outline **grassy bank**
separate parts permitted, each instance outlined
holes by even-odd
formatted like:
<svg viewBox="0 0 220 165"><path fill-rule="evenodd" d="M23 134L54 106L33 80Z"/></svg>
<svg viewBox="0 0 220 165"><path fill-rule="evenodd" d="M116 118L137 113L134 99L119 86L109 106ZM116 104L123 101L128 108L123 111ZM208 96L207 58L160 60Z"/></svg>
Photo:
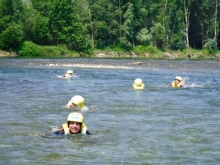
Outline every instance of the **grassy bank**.
<svg viewBox="0 0 220 165"><path fill-rule="evenodd" d="M130 51L126 51L121 49L112 49L108 48L103 50L94 50L88 54L88 53L70 51L64 46L40 46L28 41L26 41L17 52L12 52L0 51L0 57L11 57L44 58L70 58L79 57L102 58L126 58L149 59L220 59L220 51L214 51L210 52L210 51L206 49L202 50L189 49L185 49L181 51L162 51L152 46L138 46L134 48L134 49Z"/></svg>

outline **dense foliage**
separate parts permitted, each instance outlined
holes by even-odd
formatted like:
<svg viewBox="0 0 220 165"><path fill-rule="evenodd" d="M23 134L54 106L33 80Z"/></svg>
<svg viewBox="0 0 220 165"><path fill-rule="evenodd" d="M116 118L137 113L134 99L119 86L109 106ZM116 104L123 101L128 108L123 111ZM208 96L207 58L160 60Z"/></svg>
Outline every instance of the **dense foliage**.
<svg viewBox="0 0 220 165"><path fill-rule="evenodd" d="M182 50L186 48L203 49L207 49L211 54L220 49L220 0L133 0L46 0L0 0L0 49L5 50L11 50L24 53L24 50L30 50L33 45L50 46L60 46L66 49L89 54L95 49L104 49L109 48L130 51L140 50L139 52L145 51L146 47L151 46L147 49L153 50L152 46L162 51L169 50ZM41 54L37 47L36 52Z"/></svg>

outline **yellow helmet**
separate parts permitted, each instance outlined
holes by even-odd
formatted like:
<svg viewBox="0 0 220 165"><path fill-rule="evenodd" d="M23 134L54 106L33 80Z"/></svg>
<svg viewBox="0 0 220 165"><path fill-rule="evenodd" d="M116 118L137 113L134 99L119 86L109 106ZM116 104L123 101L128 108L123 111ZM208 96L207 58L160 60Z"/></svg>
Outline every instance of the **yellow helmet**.
<svg viewBox="0 0 220 165"><path fill-rule="evenodd" d="M80 108L83 108L85 106L84 103L84 98L82 96L78 95L77 95L73 97L72 96L71 102L75 104Z"/></svg>
<svg viewBox="0 0 220 165"><path fill-rule="evenodd" d="M81 123L81 128L80 133L82 134L86 134L86 133L88 129L84 122L84 118L83 115L77 112L73 112L69 114L67 119L67 123L64 123L62 126L63 130L64 128L64 133L66 134L70 134L69 127L69 122L77 122Z"/></svg>
<svg viewBox="0 0 220 165"><path fill-rule="evenodd" d="M182 77L178 76L176 76L175 79L179 80L181 82L182 81Z"/></svg>
<svg viewBox="0 0 220 165"><path fill-rule="evenodd" d="M71 113L68 115L67 122L68 125L68 122L73 121L77 122L82 123L84 122L84 118L83 115L77 112L72 112L74 113Z"/></svg>
<svg viewBox="0 0 220 165"><path fill-rule="evenodd" d="M141 86L143 82L142 83L142 79L138 78L137 78L134 83L136 86Z"/></svg>
<svg viewBox="0 0 220 165"><path fill-rule="evenodd" d="M67 70L67 72L65 73L69 74L73 74L73 71L71 70Z"/></svg>

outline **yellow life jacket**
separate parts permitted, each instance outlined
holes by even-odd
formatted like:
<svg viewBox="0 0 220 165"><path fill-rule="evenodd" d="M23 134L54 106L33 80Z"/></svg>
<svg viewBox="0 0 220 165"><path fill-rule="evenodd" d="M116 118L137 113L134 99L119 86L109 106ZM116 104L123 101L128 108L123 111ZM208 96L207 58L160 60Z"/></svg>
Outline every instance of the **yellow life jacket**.
<svg viewBox="0 0 220 165"><path fill-rule="evenodd" d="M62 126L62 127L64 130L65 135L70 134L69 129L67 123L64 123ZM86 134L87 130L88 130L87 126L83 123L82 122L81 130L80 134Z"/></svg>
<svg viewBox="0 0 220 165"><path fill-rule="evenodd" d="M135 84L133 84L133 88L136 89L144 89L144 84L143 83L139 86L138 86Z"/></svg>
<svg viewBox="0 0 220 165"><path fill-rule="evenodd" d="M172 85L172 87L175 88L180 88L183 84L181 82L176 85L175 84L173 80Z"/></svg>

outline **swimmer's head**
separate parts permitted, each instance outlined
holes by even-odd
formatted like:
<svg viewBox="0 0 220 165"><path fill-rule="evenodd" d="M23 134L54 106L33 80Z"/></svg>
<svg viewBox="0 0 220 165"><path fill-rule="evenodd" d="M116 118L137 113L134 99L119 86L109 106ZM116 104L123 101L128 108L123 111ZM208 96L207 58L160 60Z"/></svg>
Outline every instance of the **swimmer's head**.
<svg viewBox="0 0 220 165"><path fill-rule="evenodd" d="M175 80L179 80L177 81L182 82L183 79L181 78L183 77L177 76L176 75Z"/></svg>
<svg viewBox="0 0 220 165"><path fill-rule="evenodd" d="M83 121L84 123L84 118L82 114L74 112L72 114L71 112L68 116L67 120L68 132L71 134L77 134L81 132L82 126L84 124Z"/></svg>
<svg viewBox="0 0 220 165"><path fill-rule="evenodd" d="M137 86L141 86L143 83L142 79L138 78L136 80L135 78L134 84Z"/></svg>
<svg viewBox="0 0 220 165"><path fill-rule="evenodd" d="M67 70L66 74L73 74L73 71L71 70Z"/></svg>
<svg viewBox="0 0 220 165"><path fill-rule="evenodd" d="M83 108L85 106L84 103L84 98L82 96L78 95L75 96L71 98L73 99L69 100L74 104L78 106L78 108Z"/></svg>

